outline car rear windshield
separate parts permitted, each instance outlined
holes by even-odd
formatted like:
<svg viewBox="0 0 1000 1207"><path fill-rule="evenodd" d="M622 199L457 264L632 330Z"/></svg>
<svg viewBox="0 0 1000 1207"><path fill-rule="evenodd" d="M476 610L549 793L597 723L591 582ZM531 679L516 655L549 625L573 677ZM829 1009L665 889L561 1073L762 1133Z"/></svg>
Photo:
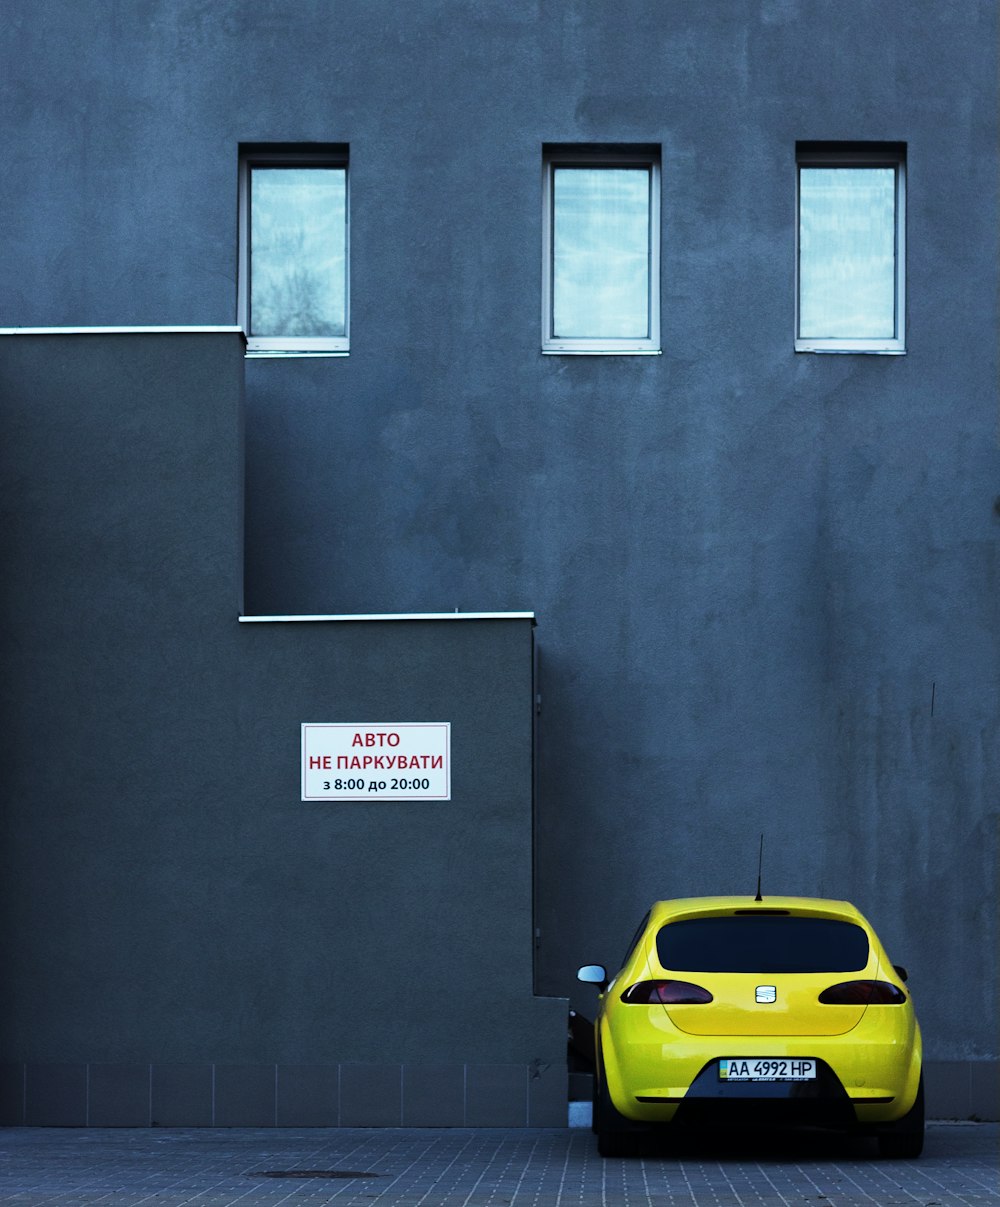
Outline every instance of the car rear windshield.
<svg viewBox="0 0 1000 1207"><path fill-rule="evenodd" d="M739 915L681 920L667 924L658 931L656 943L659 961L666 970L691 972L749 972L758 973L845 972L862 970L868 962L869 946L866 931L852 923L833 919L795 916L766 916Z"/></svg>

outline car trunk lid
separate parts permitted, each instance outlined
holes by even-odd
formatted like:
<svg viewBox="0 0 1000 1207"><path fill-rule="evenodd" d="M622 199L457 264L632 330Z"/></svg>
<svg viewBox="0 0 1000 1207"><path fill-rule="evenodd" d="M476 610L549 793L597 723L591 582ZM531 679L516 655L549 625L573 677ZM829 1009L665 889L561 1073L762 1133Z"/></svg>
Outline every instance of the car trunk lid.
<svg viewBox="0 0 1000 1207"><path fill-rule="evenodd" d="M866 1010L865 1004L827 1005L819 1001L820 992L839 981L861 977L877 960L865 929L853 919L754 909L702 917L684 918L665 924L656 935L655 951L650 952L650 975L673 977L696 983L712 994L712 1003L663 1006L673 1024L686 1033L704 1035L832 1035L845 1033L857 1025Z"/></svg>
<svg viewBox="0 0 1000 1207"><path fill-rule="evenodd" d="M774 975L752 974L698 974L697 982L712 994L714 1001L707 1005L672 1005L665 1008L672 1023L686 1033L702 1035L833 1035L845 1033L857 1025L866 1010L865 1005L830 1006L819 1003L819 994L836 980L829 975L821 976L805 974Z"/></svg>

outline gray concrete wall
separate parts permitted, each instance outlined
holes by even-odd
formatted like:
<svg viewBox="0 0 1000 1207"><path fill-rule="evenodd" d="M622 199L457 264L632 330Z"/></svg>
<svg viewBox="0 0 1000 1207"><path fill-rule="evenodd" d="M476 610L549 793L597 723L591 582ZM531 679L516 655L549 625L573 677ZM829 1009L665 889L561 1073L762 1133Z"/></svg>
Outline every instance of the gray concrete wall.
<svg viewBox="0 0 1000 1207"><path fill-rule="evenodd" d="M857 0L837 5L778 0L693 4L540 0L430 4L342 3L261 4L150 2L123 7L16 0L7 21L1 207L8 235L0 323L228 323L236 315L236 151L241 140L349 143L352 197L352 348L348 359L247 363L247 609L258 613L532 608L541 618L543 715L539 773L539 989L569 994L576 964L616 958L650 899L753 888L758 833L766 831L765 888L854 899L875 921L895 958L909 965L930 1055L967 1084L997 1060L995 977L983 974L957 1011L954 990L997 951L997 585L996 4ZM540 355L541 145L555 141L659 143L663 162L661 358L571 358ZM908 151L908 355L898 358L793 354L794 152L796 140L903 140Z"/></svg>
<svg viewBox="0 0 1000 1207"><path fill-rule="evenodd" d="M2 338L2 482L6 676L0 720L5 752L0 914L2 1113L5 1122L342 1123L565 1123L565 1000L532 997L532 625L529 619L326 624L239 624L239 529L243 353L240 335L186 334ZM452 722L451 801L301 802L299 737L301 722L394 720Z"/></svg>

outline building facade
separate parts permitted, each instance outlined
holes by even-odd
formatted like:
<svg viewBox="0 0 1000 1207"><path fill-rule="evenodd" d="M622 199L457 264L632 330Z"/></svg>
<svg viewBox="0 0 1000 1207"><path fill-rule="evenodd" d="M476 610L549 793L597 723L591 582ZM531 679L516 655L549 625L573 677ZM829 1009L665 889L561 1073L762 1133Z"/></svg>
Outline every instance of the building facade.
<svg viewBox="0 0 1000 1207"><path fill-rule="evenodd" d="M594 1009L572 974L584 962L614 963L652 899L754 890L761 832L764 891L852 899L908 970L925 1035L931 1113L995 1118L1000 619L998 575L996 3L738 1L734 3L304 0L294 5L155 0L126 5L15 2L4 42L2 358L7 770L2 1105L6 1122L554 1122L565 1105L565 1008ZM301 724L450 723L450 798L301 799Z"/></svg>

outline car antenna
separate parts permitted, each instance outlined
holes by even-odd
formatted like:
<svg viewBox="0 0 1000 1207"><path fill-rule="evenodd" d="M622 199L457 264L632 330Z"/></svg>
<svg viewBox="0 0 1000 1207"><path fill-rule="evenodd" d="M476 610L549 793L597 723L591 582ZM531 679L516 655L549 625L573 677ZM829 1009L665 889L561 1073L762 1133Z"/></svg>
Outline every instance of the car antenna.
<svg viewBox="0 0 1000 1207"><path fill-rule="evenodd" d="M763 831L760 836L757 890L754 900L758 902L762 901L761 888L762 862L763 840Z"/></svg>

